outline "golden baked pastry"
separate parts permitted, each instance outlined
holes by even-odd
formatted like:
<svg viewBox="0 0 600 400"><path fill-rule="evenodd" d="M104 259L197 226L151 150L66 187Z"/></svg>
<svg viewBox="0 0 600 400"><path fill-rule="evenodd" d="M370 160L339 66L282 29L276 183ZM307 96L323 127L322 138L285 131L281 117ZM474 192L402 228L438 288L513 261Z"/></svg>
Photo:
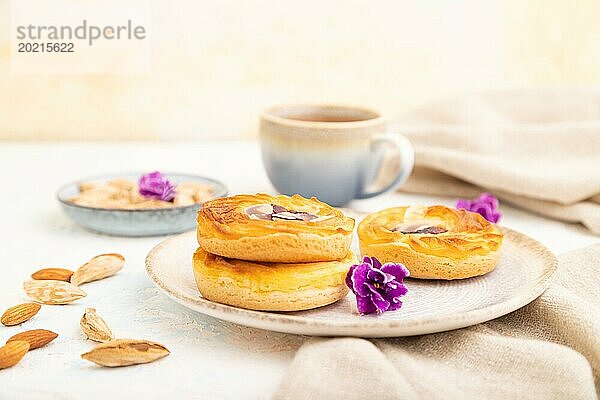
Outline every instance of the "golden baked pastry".
<svg viewBox="0 0 600 400"><path fill-rule="evenodd" d="M503 235L499 229L480 215L463 209L457 210L442 206L412 206L391 208L368 215L358 226L358 232L361 254L377 258L381 263L392 262L401 262L409 269L411 277L427 279L459 279L482 275L494 269L497 263Z"/></svg>
<svg viewBox="0 0 600 400"><path fill-rule="evenodd" d="M341 260L322 262L288 264L251 262L226 258L208 253L199 247L193 257L193 267L195 279L202 296L209 300L242 308L269 311L293 311L310 309L333 303L346 296L348 289L345 283L345 276L351 265L357 262L355 254L349 250Z"/></svg>
<svg viewBox="0 0 600 400"><path fill-rule="evenodd" d="M326 261L340 259L346 256L351 242L354 225L354 220L346 216L340 211L314 198L306 199L299 195L289 196L273 196L264 194L240 195L212 200L205 203L198 213L198 223L197 236L200 246L208 252L226 257L253 261L274 262L303 262Z"/></svg>

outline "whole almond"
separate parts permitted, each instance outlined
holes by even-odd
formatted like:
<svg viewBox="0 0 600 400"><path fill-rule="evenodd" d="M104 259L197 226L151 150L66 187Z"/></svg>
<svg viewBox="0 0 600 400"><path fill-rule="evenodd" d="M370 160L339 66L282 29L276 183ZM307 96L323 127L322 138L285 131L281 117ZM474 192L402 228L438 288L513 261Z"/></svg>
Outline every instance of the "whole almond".
<svg viewBox="0 0 600 400"><path fill-rule="evenodd" d="M84 283L106 278L115 274L123 268L126 259L121 255L112 253L113 254L104 254L96 256L75 271L72 276L70 282L75 285L78 286Z"/></svg>
<svg viewBox="0 0 600 400"><path fill-rule="evenodd" d="M20 324L28 320L38 313L41 307L41 304L31 303L25 303L14 306L6 310L0 319L1 323L6 326L11 326Z"/></svg>
<svg viewBox="0 0 600 400"><path fill-rule="evenodd" d="M19 333L13 336L7 340L7 343L15 341L24 341L29 343L29 350L37 349L46 345L55 339L59 335L51 331L42 329L36 329L34 330L30 330Z"/></svg>
<svg viewBox="0 0 600 400"><path fill-rule="evenodd" d="M31 275L31 278L35 280L56 280L69 282L72 275L73 271L67 269L59 268L46 268L37 271Z"/></svg>
<svg viewBox="0 0 600 400"><path fill-rule="evenodd" d="M97 313L95 308L87 308L80 321L80 325L83 331L90 340L101 342L107 342L114 339L114 336L108 325Z"/></svg>
<svg viewBox="0 0 600 400"><path fill-rule="evenodd" d="M83 359L90 361L102 366L113 367L119 367L152 362L170 354L169 350L160 344L145 340L125 339L117 339L109 342L100 344L90 351L81 355Z"/></svg>
<svg viewBox="0 0 600 400"><path fill-rule="evenodd" d="M28 351L30 346L27 341L13 341L9 343L0 348L0 369L11 367L17 364L23 357Z"/></svg>
<svg viewBox="0 0 600 400"><path fill-rule="evenodd" d="M55 305L67 304L86 296L86 293L77 287L67 282L55 280L34 280L24 282L23 287L28 296L33 299L44 304Z"/></svg>

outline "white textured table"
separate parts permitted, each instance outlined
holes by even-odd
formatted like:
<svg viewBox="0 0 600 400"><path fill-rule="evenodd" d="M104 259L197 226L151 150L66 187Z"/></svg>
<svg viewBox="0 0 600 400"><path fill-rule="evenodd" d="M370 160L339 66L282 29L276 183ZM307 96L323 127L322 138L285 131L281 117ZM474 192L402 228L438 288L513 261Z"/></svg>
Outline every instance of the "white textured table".
<svg viewBox="0 0 600 400"><path fill-rule="evenodd" d="M0 399L166 399L235 399L248 398L267 399L272 395L303 337L274 333L238 326L195 313L171 301L151 284L145 273L144 260L146 253L163 238L121 238L97 235L79 228L62 214L55 198L57 188L67 182L94 174L158 169L164 171L192 173L213 177L227 183L231 193L266 191L274 192L262 168L258 147L255 142L207 142L201 143L144 144L0 144L0 201L1 219L0 306L1 310L26 300L20 285L32 272L43 267L75 268L96 254L116 251L127 258L126 268L114 277L86 285L87 297L69 306L44 306L38 315L21 326L0 328L0 343L24 329L47 328L60 334L59 338L45 348L29 352L18 366L0 372ZM155 340L167 346L173 352L169 357L152 364L116 369L101 368L80 359L79 355L92 347L80 331L78 322L86 306L96 307L118 336ZM597 242L598 238L587 233L584 228L545 219L504 205L503 224L532 236L559 253ZM367 211L407 203L451 204L454 200L401 194L389 194L376 199L354 203L351 207Z"/></svg>

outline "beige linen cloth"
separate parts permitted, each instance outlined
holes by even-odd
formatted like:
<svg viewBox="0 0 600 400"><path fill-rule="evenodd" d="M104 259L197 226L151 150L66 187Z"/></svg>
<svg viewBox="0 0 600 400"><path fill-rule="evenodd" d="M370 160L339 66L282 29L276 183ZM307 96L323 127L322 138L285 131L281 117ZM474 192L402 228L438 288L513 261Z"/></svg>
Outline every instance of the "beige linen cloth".
<svg viewBox="0 0 600 400"><path fill-rule="evenodd" d="M508 315L486 323L456 331L406 338L366 340L357 338L313 339L300 348L275 395L275 399L298 400L326 399L364 400L411 399L415 400L458 399L597 399L600 389L600 244L559 256L560 265L552 284L542 296L528 305Z"/></svg>
<svg viewBox="0 0 600 400"><path fill-rule="evenodd" d="M414 143L416 154L416 167L412 177L401 187L403 191L460 197L473 197L487 189L504 201L555 219L581 223L594 233L600 234L600 90L582 89L540 89L536 90L502 91L467 96L440 102L402 117L392 127L405 135Z"/></svg>

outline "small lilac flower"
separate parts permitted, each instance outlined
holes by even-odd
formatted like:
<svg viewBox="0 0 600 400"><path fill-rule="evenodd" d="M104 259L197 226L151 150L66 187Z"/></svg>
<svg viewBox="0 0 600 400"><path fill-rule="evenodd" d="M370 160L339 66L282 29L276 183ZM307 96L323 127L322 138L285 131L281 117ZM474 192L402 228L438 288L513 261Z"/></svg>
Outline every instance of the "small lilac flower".
<svg viewBox="0 0 600 400"><path fill-rule="evenodd" d="M346 277L346 284L356 296L357 308L360 314L379 313L401 309L402 304L400 297L406 295L408 290L403 281L404 278L409 276L409 270L402 264L387 263L382 266L376 258L365 256L362 263L351 266Z"/></svg>
<svg viewBox="0 0 600 400"><path fill-rule="evenodd" d="M175 196L175 191L176 185L172 184L164 175L157 171L155 171L141 176L139 180L139 192L142 196L165 201L172 201Z"/></svg>
<svg viewBox="0 0 600 400"><path fill-rule="evenodd" d="M456 208L478 213L484 217L487 220L493 223L497 223L502 215L499 210L499 200L490 193L485 192L475 199L458 199L456 203Z"/></svg>

